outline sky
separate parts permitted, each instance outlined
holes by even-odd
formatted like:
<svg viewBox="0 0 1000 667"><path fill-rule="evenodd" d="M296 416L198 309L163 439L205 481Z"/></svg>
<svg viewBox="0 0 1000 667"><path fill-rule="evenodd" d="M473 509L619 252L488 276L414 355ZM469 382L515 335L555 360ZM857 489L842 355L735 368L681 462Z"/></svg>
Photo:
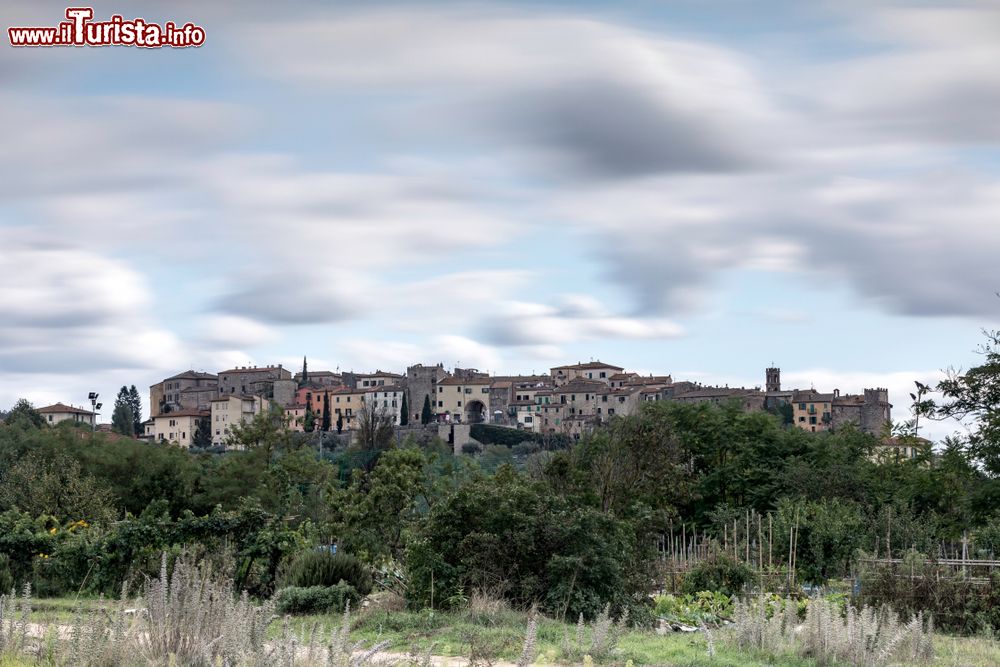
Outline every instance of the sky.
<svg viewBox="0 0 1000 667"><path fill-rule="evenodd" d="M281 363L296 370L306 354L312 370L403 370L412 363L473 367L496 374L543 372L554 365L599 359L641 372L733 386L762 386L765 366L780 366L784 386L848 392L888 386L896 420L906 419L912 381L934 382L946 368L974 366L982 329L1000 326L1000 70L1000 6L995 2L633 0L622 2L118 2L94 3L95 20L120 15L204 26L205 45L190 49L84 48L13 49L4 38L0 60L0 407L26 396L37 404L82 404L93 390L110 404L123 383L142 389L176 372ZM0 13L4 26L56 26L67 6L44 0L6 0ZM923 434L941 438L954 426L933 424Z"/></svg>

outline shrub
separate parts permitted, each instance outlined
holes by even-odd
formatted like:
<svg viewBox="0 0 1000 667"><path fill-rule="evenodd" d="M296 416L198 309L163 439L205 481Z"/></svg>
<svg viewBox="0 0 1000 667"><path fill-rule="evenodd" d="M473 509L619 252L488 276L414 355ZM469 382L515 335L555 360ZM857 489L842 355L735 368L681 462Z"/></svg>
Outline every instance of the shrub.
<svg viewBox="0 0 1000 667"><path fill-rule="evenodd" d="M349 603L354 607L361 597L353 586L343 581L334 586L290 587L281 589L276 596L277 609L280 613L295 614L302 614L336 612L343 612Z"/></svg>
<svg viewBox="0 0 1000 667"><path fill-rule="evenodd" d="M14 589L14 579L10 569L10 558L5 554L0 554L0 594L8 593Z"/></svg>
<svg viewBox="0 0 1000 667"><path fill-rule="evenodd" d="M281 577L281 582L284 587L308 588L313 587L332 587L343 581L352 586L359 595L364 596L371 592L373 583L372 576L367 567L357 558L348 554L338 553L334 554L327 551L311 550L302 552L292 561Z"/></svg>
<svg viewBox="0 0 1000 667"><path fill-rule="evenodd" d="M739 595L749 583L753 581L754 573L747 565L723 556L719 556L703 561L694 566L684 577L682 587L684 593L693 594L703 591L713 591L728 596Z"/></svg>

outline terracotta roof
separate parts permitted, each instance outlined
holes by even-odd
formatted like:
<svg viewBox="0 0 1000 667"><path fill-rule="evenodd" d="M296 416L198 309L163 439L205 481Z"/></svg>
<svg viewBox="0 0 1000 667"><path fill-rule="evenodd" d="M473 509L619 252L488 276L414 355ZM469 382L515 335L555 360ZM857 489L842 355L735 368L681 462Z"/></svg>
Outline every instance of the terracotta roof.
<svg viewBox="0 0 1000 667"><path fill-rule="evenodd" d="M259 373L269 371L286 371L289 369L279 366L262 366L258 367L244 367L231 369L220 372L219 375L226 374L249 373Z"/></svg>
<svg viewBox="0 0 1000 667"><path fill-rule="evenodd" d="M189 370L167 378L165 380L186 379L217 379L217 375L212 373L193 371L195 370Z"/></svg>
<svg viewBox="0 0 1000 667"><path fill-rule="evenodd" d="M583 370L605 368L609 368L621 371L624 367L619 367L615 365L602 362L598 360L598 361L553 367L551 370Z"/></svg>
<svg viewBox="0 0 1000 667"><path fill-rule="evenodd" d="M559 387L554 389L554 393L569 393L575 391L595 391L607 386L598 380L590 380L582 378L574 378L573 380Z"/></svg>
<svg viewBox="0 0 1000 667"><path fill-rule="evenodd" d="M70 406L60 403L56 403L56 404L37 409L38 412L44 414L71 414L94 415L94 413L81 408Z"/></svg>

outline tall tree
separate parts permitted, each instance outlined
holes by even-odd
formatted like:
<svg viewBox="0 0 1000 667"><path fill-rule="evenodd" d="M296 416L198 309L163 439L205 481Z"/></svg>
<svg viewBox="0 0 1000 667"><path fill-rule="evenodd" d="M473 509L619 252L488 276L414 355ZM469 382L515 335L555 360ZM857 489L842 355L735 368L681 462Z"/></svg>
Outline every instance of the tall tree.
<svg viewBox="0 0 1000 667"><path fill-rule="evenodd" d="M968 434L964 439L964 443L970 455L993 477L1000 477L1000 330L984 332L988 341L978 350L984 358L983 363L964 372L953 370L949 372L947 378L937 385L937 390L944 397L940 403L930 400L918 400L914 397L917 411L932 417L942 419L952 418L971 425Z"/></svg>
<svg viewBox="0 0 1000 667"><path fill-rule="evenodd" d="M131 410L127 403L120 403L115 406L112 418L112 431L121 435L129 437L134 437L134 422Z"/></svg>
<svg viewBox="0 0 1000 667"><path fill-rule="evenodd" d="M4 418L4 423L8 425L20 424L40 428L46 424L45 419L34 407L32 403L23 398L18 400Z"/></svg>
<svg viewBox="0 0 1000 667"><path fill-rule="evenodd" d="M314 432L316 425L316 416L311 407L307 407L303 419L303 430L308 433Z"/></svg>
<svg viewBox="0 0 1000 667"><path fill-rule="evenodd" d="M137 437L142 434L142 400L136 387L133 383L129 389L128 395L129 405L131 407L133 415L133 435Z"/></svg>
<svg viewBox="0 0 1000 667"><path fill-rule="evenodd" d="M408 425L409 421L409 407L407 394L404 390L401 404L401 408L400 425L404 426Z"/></svg>
<svg viewBox="0 0 1000 667"><path fill-rule="evenodd" d="M305 386L308 382L308 377L307 360L305 355L303 358L303 365L301 377L300 386Z"/></svg>
<svg viewBox="0 0 1000 667"><path fill-rule="evenodd" d="M433 420L433 414L430 401L430 396L425 394L425 398L421 414L421 422L424 426L428 424Z"/></svg>
<svg viewBox="0 0 1000 667"><path fill-rule="evenodd" d="M127 387L122 386L116 398L112 416L112 431L119 434L130 437L134 437L135 431L134 415L130 403L129 391Z"/></svg>
<svg viewBox="0 0 1000 667"><path fill-rule="evenodd" d="M198 418L197 424L193 439L193 446L197 448L207 448L212 446L211 423L210 418Z"/></svg>
<svg viewBox="0 0 1000 667"><path fill-rule="evenodd" d="M359 411L357 417L357 443L361 449L376 451L387 449L392 445L395 432L392 416L384 407L380 408L366 402Z"/></svg>
<svg viewBox="0 0 1000 667"><path fill-rule="evenodd" d="M336 424L337 433L340 434L342 433L344 424L343 415L338 413L338 416Z"/></svg>
<svg viewBox="0 0 1000 667"><path fill-rule="evenodd" d="M329 401L329 392L324 392L323 407L321 430L325 432L329 431L331 426L331 419Z"/></svg>

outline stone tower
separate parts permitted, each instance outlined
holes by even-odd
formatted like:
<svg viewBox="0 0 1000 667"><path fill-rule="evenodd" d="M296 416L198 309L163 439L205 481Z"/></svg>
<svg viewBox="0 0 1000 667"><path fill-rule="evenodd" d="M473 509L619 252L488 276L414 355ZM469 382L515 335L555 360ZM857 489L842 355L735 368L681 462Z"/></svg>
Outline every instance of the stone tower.
<svg viewBox="0 0 1000 667"><path fill-rule="evenodd" d="M864 401L861 407L860 424L860 430L870 433L880 434L887 423L891 423L891 405L888 398L888 390L884 388L864 388Z"/></svg>
<svg viewBox="0 0 1000 667"><path fill-rule="evenodd" d="M772 367L766 369L766 392L776 392L781 391L780 372L780 368Z"/></svg>

